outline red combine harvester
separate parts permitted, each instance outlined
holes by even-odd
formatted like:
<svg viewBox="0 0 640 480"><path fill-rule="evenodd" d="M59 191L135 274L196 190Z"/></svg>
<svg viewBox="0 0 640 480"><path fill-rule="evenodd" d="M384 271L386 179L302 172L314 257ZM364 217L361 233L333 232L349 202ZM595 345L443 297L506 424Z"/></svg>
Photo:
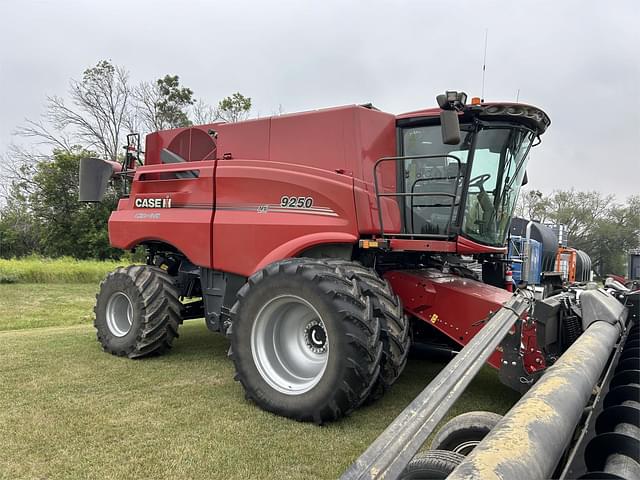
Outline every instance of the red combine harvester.
<svg viewBox="0 0 640 480"><path fill-rule="evenodd" d="M98 338L107 352L132 358L161 353L169 349L183 319L204 317L209 329L230 335L232 358L247 396L265 409L300 420L322 422L337 419L369 399L377 398L395 382L405 366L413 324L416 337L440 332L455 344L465 345L512 295L505 288L505 243L514 205L525 174L528 152L551 122L539 108L518 104L466 104L466 94L450 92L438 97L439 107L395 116L368 106L348 106L228 124L220 123L148 134L143 166L136 136L131 136L124 164L84 158L81 167L81 201L99 201L113 175L130 186L109 220L110 243L122 249L146 248L148 264L117 269L102 282L95 309ZM520 378L545 368L545 359L532 327L522 333L528 352L515 377ZM473 259L482 266L482 277L467 267ZM496 350L489 362L499 368L501 353ZM203 300L187 303L181 300L198 297Z"/></svg>
<svg viewBox="0 0 640 480"><path fill-rule="evenodd" d="M516 198L526 173L527 155L551 122L539 108L520 104L467 102L464 93L449 92L438 97L439 107L395 116L366 105L340 107L229 124L220 123L148 134L143 165L137 136L131 135L123 165L98 159L83 159L80 172L82 201L100 201L112 177L119 178L127 190L109 220L110 243L122 249L146 248L148 265L118 268L103 280L95 307L97 335L104 349L112 354L136 358L168 351L183 320L204 317L209 329L230 336L230 354L248 398L267 410L299 420L321 423L334 420L384 393L404 369L411 339L434 338L464 347L513 295L506 288L506 239ZM502 381L523 392L566 347L554 332L562 330L564 306L554 306L545 318L524 322L517 329L517 356L497 348L487 361L501 372Z"/></svg>

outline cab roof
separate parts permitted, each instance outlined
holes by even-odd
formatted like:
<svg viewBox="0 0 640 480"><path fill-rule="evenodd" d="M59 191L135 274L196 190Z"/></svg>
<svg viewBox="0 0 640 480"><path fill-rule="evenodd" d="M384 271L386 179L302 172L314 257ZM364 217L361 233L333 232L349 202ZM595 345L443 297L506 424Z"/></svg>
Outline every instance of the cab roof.
<svg viewBox="0 0 640 480"><path fill-rule="evenodd" d="M551 122L549 116L542 110L537 107L528 104L508 102L492 102L475 105L466 105L461 113L463 121L474 116L486 120L494 120L513 121L524 124L533 129L540 135L548 128ZM433 118L438 117L442 109L435 107L403 113L396 116L397 120L406 120L422 118Z"/></svg>

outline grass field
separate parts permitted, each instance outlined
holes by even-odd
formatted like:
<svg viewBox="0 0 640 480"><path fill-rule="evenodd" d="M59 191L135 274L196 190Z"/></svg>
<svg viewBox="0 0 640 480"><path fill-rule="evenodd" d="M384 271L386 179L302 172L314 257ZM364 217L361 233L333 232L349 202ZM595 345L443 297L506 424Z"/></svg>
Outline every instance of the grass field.
<svg viewBox="0 0 640 480"><path fill-rule="evenodd" d="M97 284L59 285L0 285L0 475L0 479L121 478L265 478L336 478L436 374L443 365L423 360L411 360L404 374L388 395L374 405L360 409L346 419L323 427L294 422L262 411L244 399L242 388L233 379L233 367L226 355L228 343L223 336L209 333L200 320L186 322L172 352L162 357L136 361L114 357L102 352L94 338L91 310ZM514 403L518 396L500 384L494 371L485 368L450 412L450 417L468 410L485 409L503 413Z"/></svg>
<svg viewBox="0 0 640 480"><path fill-rule="evenodd" d="M93 320L93 306L98 285L97 284L20 284L0 285L0 331L28 329L42 327L76 325L80 324L89 325Z"/></svg>
<svg viewBox="0 0 640 480"><path fill-rule="evenodd" d="M0 283L56 283L99 283L108 272L123 264L128 262L77 260L70 258L49 259L35 256L18 259L0 259Z"/></svg>

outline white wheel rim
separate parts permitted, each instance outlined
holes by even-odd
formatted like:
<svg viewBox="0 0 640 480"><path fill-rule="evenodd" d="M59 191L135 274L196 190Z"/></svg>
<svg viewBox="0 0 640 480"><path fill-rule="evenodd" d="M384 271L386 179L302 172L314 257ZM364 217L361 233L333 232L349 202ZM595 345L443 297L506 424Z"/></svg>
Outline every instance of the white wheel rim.
<svg viewBox="0 0 640 480"><path fill-rule="evenodd" d="M480 440L472 440L464 442L463 442L452 449L456 453L458 453L466 456L467 455L480 443Z"/></svg>
<svg viewBox="0 0 640 480"><path fill-rule="evenodd" d="M122 337L128 334L132 327L133 315L133 307L130 299L124 292L117 292L112 294L107 303L106 310L106 320L109 331L116 337Z"/></svg>
<svg viewBox="0 0 640 480"><path fill-rule="evenodd" d="M261 308L255 319L251 333L251 346L254 363L263 379L275 390L288 395L299 395L309 391L319 383L325 372L329 356L329 340L324 323L318 311L307 301L295 295L281 295L270 300Z"/></svg>

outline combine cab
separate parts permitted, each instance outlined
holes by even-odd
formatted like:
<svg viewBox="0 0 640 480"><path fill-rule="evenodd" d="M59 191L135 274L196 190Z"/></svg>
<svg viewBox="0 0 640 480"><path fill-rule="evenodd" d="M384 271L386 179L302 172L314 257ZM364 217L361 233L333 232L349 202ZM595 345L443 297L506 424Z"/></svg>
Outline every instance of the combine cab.
<svg viewBox="0 0 640 480"><path fill-rule="evenodd" d="M437 97L439 107L395 116L368 106L349 106L228 124L220 123L148 134L143 162L137 136L132 136L122 165L91 158L81 161L81 201L99 201L112 178L118 179L125 191L108 223L111 245L128 250L144 248L148 264L116 269L102 283L95 308L97 336L105 351L134 359L168 351L183 320L203 317L210 330L227 334L231 343L230 354L247 397L266 410L299 420L321 423L337 419L388 390L404 369L411 341L438 342L456 350L482 335L485 325L512 300L506 244L515 202L525 177L528 155L551 122L539 108L520 104L467 102L464 93L448 92ZM560 331L579 336L583 329L567 300L517 322L505 346L496 344L486 358L508 385L525 392L571 343Z"/></svg>

